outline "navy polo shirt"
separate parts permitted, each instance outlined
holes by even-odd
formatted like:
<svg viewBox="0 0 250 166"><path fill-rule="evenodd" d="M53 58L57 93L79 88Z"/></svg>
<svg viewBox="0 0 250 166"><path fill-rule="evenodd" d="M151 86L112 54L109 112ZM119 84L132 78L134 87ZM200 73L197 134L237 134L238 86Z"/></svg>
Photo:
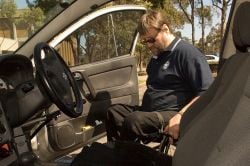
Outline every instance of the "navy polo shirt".
<svg viewBox="0 0 250 166"><path fill-rule="evenodd" d="M148 64L147 69L148 78L146 82L147 88L144 94L142 102L142 111L152 111L175 110L179 110L192 100L194 97L199 96L207 90L213 81L212 74L208 64L207 63L204 55L197 49L192 45L176 37L171 44L161 53L157 56L153 56Z"/></svg>

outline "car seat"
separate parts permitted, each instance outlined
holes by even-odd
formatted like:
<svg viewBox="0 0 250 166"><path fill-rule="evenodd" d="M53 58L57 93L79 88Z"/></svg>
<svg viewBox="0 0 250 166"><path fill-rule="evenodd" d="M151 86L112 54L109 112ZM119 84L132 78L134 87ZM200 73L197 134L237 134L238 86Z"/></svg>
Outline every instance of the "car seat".
<svg viewBox="0 0 250 166"><path fill-rule="evenodd" d="M250 161L250 52L250 2L245 2L240 5L235 14L233 25L233 40L237 52L226 61L217 77L206 93L189 108L183 116L180 126L180 136L177 148L173 160L173 166L244 166L249 165Z"/></svg>

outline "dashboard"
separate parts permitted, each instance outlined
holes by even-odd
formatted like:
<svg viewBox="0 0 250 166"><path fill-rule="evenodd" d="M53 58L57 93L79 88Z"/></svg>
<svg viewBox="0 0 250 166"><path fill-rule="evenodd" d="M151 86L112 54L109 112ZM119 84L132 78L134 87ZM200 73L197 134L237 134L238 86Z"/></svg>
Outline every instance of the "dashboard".
<svg viewBox="0 0 250 166"><path fill-rule="evenodd" d="M12 142L13 138L19 140L17 129L36 113L44 107L46 101L44 96L39 89L35 79L34 74L33 67L31 61L27 57L20 55L16 55L1 55L0 58L0 165L8 165L17 159L17 155L13 146ZM25 142L25 140L22 141Z"/></svg>
<svg viewBox="0 0 250 166"><path fill-rule="evenodd" d="M25 138L27 134L31 136L38 131L49 121L55 117L57 117L59 111L50 114L43 114L45 109L49 107L58 100L51 100L53 99L48 93L50 86L46 88L46 82L44 83L41 76L39 75L38 70L35 73L31 60L24 56L12 54L14 55L4 55L0 56L0 165L9 165L6 163L16 161L16 156L25 155L21 157L24 161L21 162L25 164L26 158L30 161L34 160L27 158L33 157L33 152L28 148L30 147L27 143L30 137ZM55 94L61 93L64 96L59 100L66 101L64 106L68 106L68 101L71 102L70 107L66 107L67 111L71 111L80 115L82 113L77 110L82 110L82 102L80 93L75 82L73 82L73 78L69 79L70 74L70 70L68 70L66 65L64 69L64 64L57 58L55 53L54 61L50 61L54 65L47 66L43 66L43 72L50 75L49 79L55 82L54 86L57 88ZM72 88L75 96L77 105L76 104L77 111L75 111L74 100L73 100L71 88ZM7 157L2 157L1 152L7 147ZM67 70L66 79L64 76ZM64 100L66 95L68 100ZM61 86L57 87L60 82ZM71 82L75 83L71 86ZM24 149L23 146L27 146Z"/></svg>
<svg viewBox="0 0 250 166"><path fill-rule="evenodd" d="M0 56L0 100L4 111L11 127L15 127L23 123L40 110L45 106L47 101L45 95L41 92L34 75L33 67L30 59L24 56L20 55L16 55L4 55Z"/></svg>

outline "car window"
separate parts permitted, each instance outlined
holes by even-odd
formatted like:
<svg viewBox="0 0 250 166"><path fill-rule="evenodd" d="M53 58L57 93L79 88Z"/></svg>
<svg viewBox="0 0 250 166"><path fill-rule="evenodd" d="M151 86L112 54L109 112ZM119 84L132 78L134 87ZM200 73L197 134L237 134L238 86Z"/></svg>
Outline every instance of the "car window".
<svg viewBox="0 0 250 166"><path fill-rule="evenodd" d="M11 53L15 51L19 48L26 42L44 26L60 13L75 2L75 0L59 1L52 0L44 2L37 1L31 0L33 1L27 0L1 0L0 3L0 54L4 54Z"/></svg>
<svg viewBox="0 0 250 166"><path fill-rule="evenodd" d="M56 48L62 56L65 61L69 66L73 66L86 64L94 62L101 61L109 59L120 56L129 54L135 37L137 24L138 20L142 14L142 11L133 11L121 11L107 14L100 16L84 25L70 35L57 45Z"/></svg>

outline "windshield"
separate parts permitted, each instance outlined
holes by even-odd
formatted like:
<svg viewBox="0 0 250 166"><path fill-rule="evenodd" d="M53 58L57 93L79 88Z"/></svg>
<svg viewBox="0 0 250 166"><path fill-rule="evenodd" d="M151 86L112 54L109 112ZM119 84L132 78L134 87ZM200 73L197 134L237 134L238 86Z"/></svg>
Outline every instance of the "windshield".
<svg viewBox="0 0 250 166"><path fill-rule="evenodd" d="M26 41L42 27L66 8L76 0L0 0L0 54L4 54L6 53L13 52L19 48Z"/></svg>

